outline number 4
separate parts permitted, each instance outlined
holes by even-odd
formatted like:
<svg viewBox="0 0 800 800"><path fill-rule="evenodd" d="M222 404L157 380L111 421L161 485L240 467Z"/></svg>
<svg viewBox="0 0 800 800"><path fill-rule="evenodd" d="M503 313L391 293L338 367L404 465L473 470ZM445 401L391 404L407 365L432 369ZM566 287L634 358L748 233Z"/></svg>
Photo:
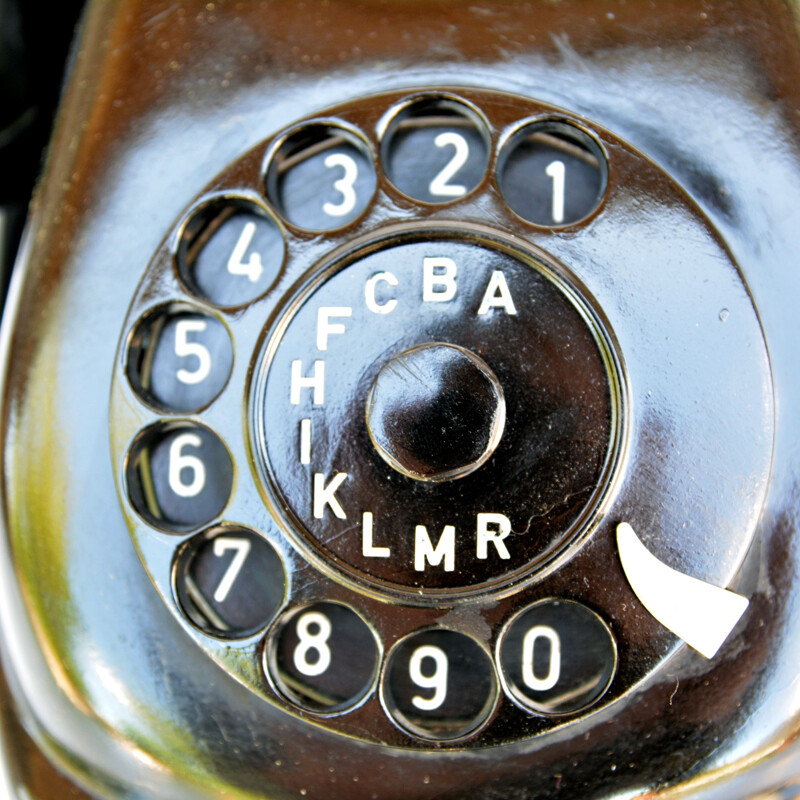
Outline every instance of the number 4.
<svg viewBox="0 0 800 800"><path fill-rule="evenodd" d="M220 557L230 550L234 550L235 554L227 568L213 596L214 600L218 603L224 602L228 595L246 560L251 549L251 542L247 539L227 537L219 537L214 540L213 551L215 556Z"/></svg>
<svg viewBox="0 0 800 800"><path fill-rule="evenodd" d="M245 257L257 230L257 224L249 220L243 228L227 264L227 269L230 274L245 276L253 283L259 280L263 272L263 266L260 253L256 251L252 252L249 259L245 262Z"/></svg>

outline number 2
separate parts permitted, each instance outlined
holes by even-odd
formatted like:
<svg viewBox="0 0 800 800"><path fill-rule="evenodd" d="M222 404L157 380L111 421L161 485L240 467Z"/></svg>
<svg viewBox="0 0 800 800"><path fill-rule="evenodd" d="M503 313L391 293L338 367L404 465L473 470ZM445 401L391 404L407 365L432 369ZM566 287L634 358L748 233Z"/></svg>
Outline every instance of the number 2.
<svg viewBox="0 0 800 800"><path fill-rule="evenodd" d="M334 153L326 156L324 164L327 169L339 167L344 169L344 176L333 183L333 188L342 195L342 200L338 203L324 202L323 209L326 214L337 217L343 216L351 212L356 204L357 197L353 186L358 176L358 168L353 158L343 153Z"/></svg>
<svg viewBox="0 0 800 800"><path fill-rule="evenodd" d="M219 537L214 540L213 547L214 556L220 557L230 550L234 550L235 554L228 566L213 596L214 600L219 603L223 603L226 599L248 556L251 549L251 543L247 538Z"/></svg>
<svg viewBox="0 0 800 800"><path fill-rule="evenodd" d="M469 157L469 146L467 140L459 134L454 132L442 132L434 140L434 145L440 148L451 146L455 148L454 154L450 160L429 184L429 192L436 196L457 197L466 194L467 186L448 183L467 161Z"/></svg>

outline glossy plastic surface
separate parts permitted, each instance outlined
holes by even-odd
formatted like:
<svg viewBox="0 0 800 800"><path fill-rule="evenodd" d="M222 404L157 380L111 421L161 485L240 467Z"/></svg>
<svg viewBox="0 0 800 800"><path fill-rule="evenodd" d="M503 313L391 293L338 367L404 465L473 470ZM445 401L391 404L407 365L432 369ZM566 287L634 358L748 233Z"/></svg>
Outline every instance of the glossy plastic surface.
<svg viewBox="0 0 800 800"><path fill-rule="evenodd" d="M190 797L315 795L438 797L533 797L700 793L708 797L746 796L751 779L770 786L792 774L789 749L761 767L756 762L794 738L800 707L795 685L798 644L797 524L800 397L794 328L800 290L796 259L796 208L800 206L798 95L800 60L793 10L782 4L611 3L550 5L359 4L342 1L317 5L98 3L91 8L17 277L6 327L3 435L5 448L2 601L4 663L23 717L44 749L101 796ZM199 652L164 608L136 558L117 502L107 444L108 391L119 327L146 264L193 196L241 153L305 115L373 92L452 86L492 87L565 107L617 133L676 179L707 216L747 282L769 351L775 405L775 445L763 504L752 510L757 539L738 575L737 589L751 597L751 607L733 638L711 663L683 648L654 680L579 729L567 726L532 744L473 752L403 754L337 737L261 703ZM679 213L644 220L632 202L631 225L669 226L676 238L687 229ZM638 258L649 241L619 230L619 259ZM669 426L651 426L651 453L670 454ZM547 239L565 261L574 253L573 236L568 229ZM680 310L681 285L664 290ZM614 287L620 302L636 300L624 287ZM735 487L739 498L753 494L752 482Z"/></svg>

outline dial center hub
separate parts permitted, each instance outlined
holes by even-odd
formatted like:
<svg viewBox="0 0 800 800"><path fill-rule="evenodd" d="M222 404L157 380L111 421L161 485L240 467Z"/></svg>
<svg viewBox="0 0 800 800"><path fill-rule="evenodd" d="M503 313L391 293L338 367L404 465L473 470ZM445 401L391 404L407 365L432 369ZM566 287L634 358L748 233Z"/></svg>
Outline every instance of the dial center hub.
<svg viewBox="0 0 800 800"><path fill-rule="evenodd" d="M367 401L366 420L370 438L381 457L402 474L418 480L436 482L463 477L474 471L489 459L500 441L505 423L505 402L500 382L483 359L464 348L444 343L429 343L410 348L391 358L382 368L373 382Z"/></svg>

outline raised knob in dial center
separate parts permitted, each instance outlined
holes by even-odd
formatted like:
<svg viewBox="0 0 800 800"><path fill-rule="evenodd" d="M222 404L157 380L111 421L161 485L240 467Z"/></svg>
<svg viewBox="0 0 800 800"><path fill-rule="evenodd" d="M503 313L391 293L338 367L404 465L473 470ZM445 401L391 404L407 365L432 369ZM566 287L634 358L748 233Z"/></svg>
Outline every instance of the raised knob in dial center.
<svg viewBox="0 0 800 800"><path fill-rule="evenodd" d="M408 349L393 357L383 366L373 382L367 399L366 420L370 438L383 459L402 474L418 480L436 482L463 477L481 466L493 453L501 438L505 422L505 403L501 384L489 366L476 354L455 345L440 343L428 343Z"/></svg>

